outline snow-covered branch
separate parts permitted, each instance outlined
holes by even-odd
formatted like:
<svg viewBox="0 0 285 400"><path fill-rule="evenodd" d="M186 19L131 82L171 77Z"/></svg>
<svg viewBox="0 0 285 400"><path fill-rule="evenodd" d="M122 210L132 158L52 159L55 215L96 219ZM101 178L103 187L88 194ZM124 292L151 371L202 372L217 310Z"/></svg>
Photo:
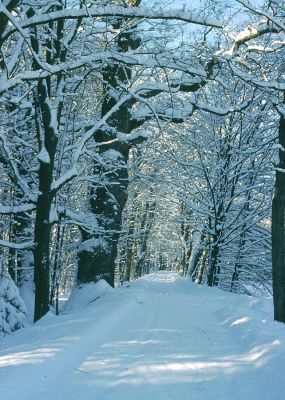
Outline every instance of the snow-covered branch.
<svg viewBox="0 0 285 400"><path fill-rule="evenodd" d="M238 51L241 46L247 44L248 42L261 36L268 33L279 33L280 30L274 27L264 23L264 21L263 20L261 24L256 24L256 26L248 26L242 31L234 38L233 43L230 49L226 50L220 50L217 54L217 55L232 56Z"/></svg>
<svg viewBox="0 0 285 400"><path fill-rule="evenodd" d="M158 10L154 10L146 8L134 7L128 7L128 8L116 6L108 6L104 7L94 6L89 8L71 9L66 9L58 11L50 12L32 17L25 20L20 20L19 25L23 28L27 28L34 27L55 21L85 18L112 17L119 17L131 19L141 19L164 20L176 20L197 25L219 28L223 27L222 23L215 19L206 17L199 13L182 10L163 10L162 8ZM2 40L4 40L15 32L15 28L11 28L2 34ZM0 12L2 12L5 8L2 3L0 7Z"/></svg>
<svg viewBox="0 0 285 400"><path fill-rule="evenodd" d="M0 213L1 215L16 214L21 214L27 212L33 211L35 208L35 204L23 204L21 205L2 206L0 206Z"/></svg>
<svg viewBox="0 0 285 400"><path fill-rule="evenodd" d="M32 241L25 242L21 243L12 243L8 241L4 240L0 240L0 246L1 246L17 250L22 250L31 248L34 246L34 242Z"/></svg>
<svg viewBox="0 0 285 400"><path fill-rule="evenodd" d="M278 18L272 14L264 10L262 10L258 8L249 1L247 0L236 0L238 3L242 5L247 9L252 12L256 15L259 15L264 17L273 24L281 30L285 31L285 26L283 22L282 24L282 19L280 18Z"/></svg>

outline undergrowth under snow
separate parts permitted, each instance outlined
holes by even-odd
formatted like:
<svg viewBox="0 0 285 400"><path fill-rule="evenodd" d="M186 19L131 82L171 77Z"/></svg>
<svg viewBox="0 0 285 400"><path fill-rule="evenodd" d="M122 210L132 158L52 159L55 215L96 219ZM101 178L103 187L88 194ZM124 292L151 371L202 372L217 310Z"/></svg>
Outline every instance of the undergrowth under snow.
<svg viewBox="0 0 285 400"><path fill-rule="evenodd" d="M19 291L9 274L4 275L6 276L1 276L0 283L0 335L8 334L18 329L23 326L23 322L25 318L26 312L26 307L24 302L20 296Z"/></svg>

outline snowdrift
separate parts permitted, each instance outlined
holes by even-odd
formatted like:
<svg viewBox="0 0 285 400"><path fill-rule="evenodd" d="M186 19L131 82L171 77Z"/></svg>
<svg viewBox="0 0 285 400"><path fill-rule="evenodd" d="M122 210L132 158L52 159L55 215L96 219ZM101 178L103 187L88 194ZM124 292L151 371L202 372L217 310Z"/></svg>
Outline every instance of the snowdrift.
<svg viewBox="0 0 285 400"><path fill-rule="evenodd" d="M96 283L90 283L78 286L74 288L70 296L64 309L65 312L77 311L84 310L97 300L102 297L107 293L112 291L113 289L105 280L101 279Z"/></svg>

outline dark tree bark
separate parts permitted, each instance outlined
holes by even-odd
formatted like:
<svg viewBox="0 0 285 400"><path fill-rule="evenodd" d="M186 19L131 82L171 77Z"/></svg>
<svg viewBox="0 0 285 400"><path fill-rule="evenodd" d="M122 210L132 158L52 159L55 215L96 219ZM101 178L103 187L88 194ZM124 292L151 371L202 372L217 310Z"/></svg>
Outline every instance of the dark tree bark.
<svg viewBox="0 0 285 400"><path fill-rule="evenodd" d="M273 289L274 311L274 320L285 323L285 150L285 118L284 112L280 114L279 135L279 144L283 147L279 152L279 164L276 170L276 177L272 208L272 267Z"/></svg>
<svg viewBox="0 0 285 400"><path fill-rule="evenodd" d="M57 143L57 137L51 124L51 118L50 109L46 101L49 98L47 90L47 83L39 81L37 93L39 94L38 100L43 123L43 127L45 131L45 139L44 146L49 156L49 160L40 160L39 179L39 193L36 208L36 214L34 234L35 247L34 252L34 256L35 268L34 272L35 290L35 307L34 320L36 321L46 314L49 310L50 270L50 240L51 232L50 213L52 202L54 196L51 187L53 176L54 161Z"/></svg>
<svg viewBox="0 0 285 400"><path fill-rule="evenodd" d="M50 247L52 223L50 221L50 213L53 200L56 194L56 190L52 190L52 185L54 170L54 164L58 141L58 132L60 124L63 102L62 93L57 105L56 111L53 108L53 102L52 98L58 95L57 91L61 86L64 78L62 71L53 78L40 79L34 92L35 112L35 120L40 153L44 150L44 155L39 158L40 167L38 175L39 185L39 193L36 204L36 214L34 232L34 239L35 243L34 252L34 271L35 293L35 300L34 321L37 321L49 311L50 299ZM59 61L64 61L66 56L66 51L62 49L61 42L64 32L64 21L49 23L49 30L55 34L50 34L50 38L47 43L48 50L46 56L47 62L52 65ZM38 54L39 48L38 34L34 28L31 41L34 52ZM35 60L32 68L36 70L41 68ZM29 16L33 16L33 9L29 9ZM62 9L62 6L55 6L56 11ZM56 112L55 118L53 113Z"/></svg>

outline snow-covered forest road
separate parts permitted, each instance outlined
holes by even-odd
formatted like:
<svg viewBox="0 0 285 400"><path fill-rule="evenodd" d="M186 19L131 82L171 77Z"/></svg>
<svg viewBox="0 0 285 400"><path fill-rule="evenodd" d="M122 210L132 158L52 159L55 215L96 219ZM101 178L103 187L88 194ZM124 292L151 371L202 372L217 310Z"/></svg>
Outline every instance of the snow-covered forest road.
<svg viewBox="0 0 285 400"><path fill-rule="evenodd" d="M0 345L0 371L1 399L10 400L153 400L192 400L247 400L281 400L285 398L284 366L285 362L284 340L285 336L285 326L270 321L270 301L231 294L201 286L197 286L173 273L164 272L149 275L127 286L112 290L101 283L91 292L90 288L74 295L65 314L58 317L48 315L36 324L1 340Z"/></svg>

